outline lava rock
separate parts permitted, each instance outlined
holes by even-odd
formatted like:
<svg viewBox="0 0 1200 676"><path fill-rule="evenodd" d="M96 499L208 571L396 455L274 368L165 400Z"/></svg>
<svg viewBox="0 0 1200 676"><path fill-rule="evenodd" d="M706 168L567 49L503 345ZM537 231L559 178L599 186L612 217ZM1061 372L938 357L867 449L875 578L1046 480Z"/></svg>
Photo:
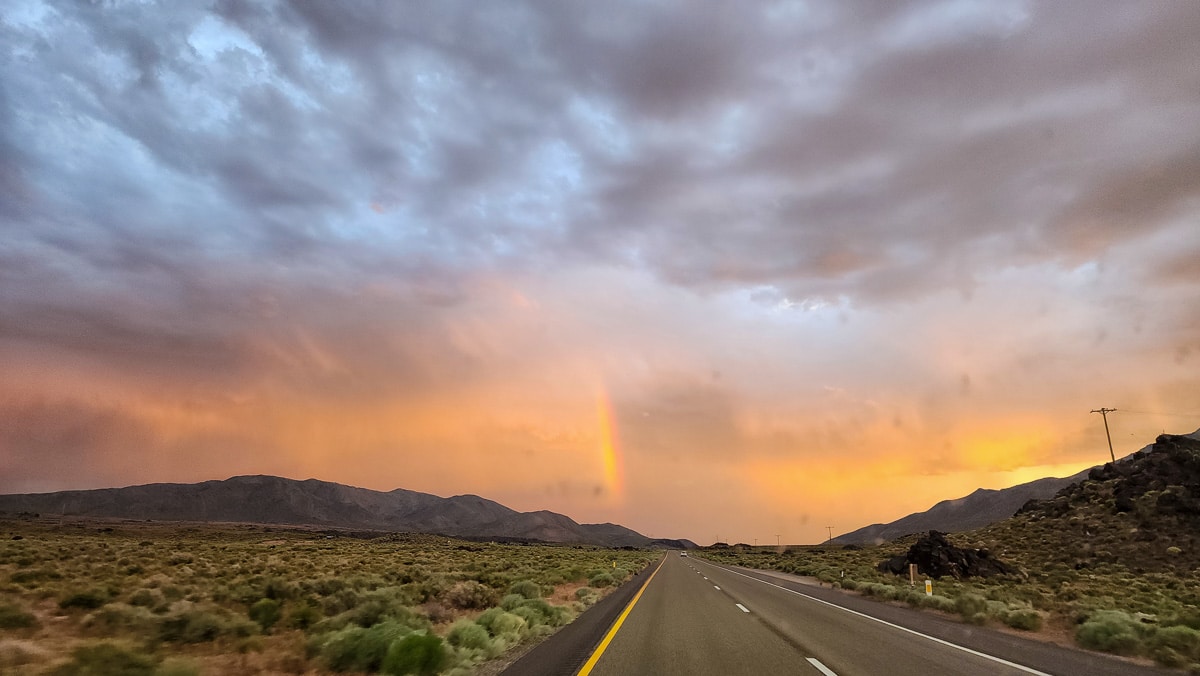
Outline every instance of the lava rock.
<svg viewBox="0 0 1200 676"><path fill-rule="evenodd" d="M972 577L989 577L995 575L1018 573L1017 569L992 557L986 549L966 549L957 547L950 543L945 534L937 531L930 532L913 544L904 556L893 557L879 565L879 570L901 575L907 572L909 564L916 564L921 575L937 579L948 576L957 579Z"/></svg>

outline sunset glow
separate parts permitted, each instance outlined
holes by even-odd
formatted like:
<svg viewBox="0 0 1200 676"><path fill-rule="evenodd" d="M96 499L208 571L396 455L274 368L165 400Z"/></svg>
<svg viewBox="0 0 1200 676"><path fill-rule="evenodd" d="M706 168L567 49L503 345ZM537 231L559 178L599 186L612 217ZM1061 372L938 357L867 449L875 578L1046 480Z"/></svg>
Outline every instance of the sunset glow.
<svg viewBox="0 0 1200 676"><path fill-rule="evenodd" d="M1195 131L1200 115L1200 3L1147 1L1098 12L1089 1L954 3L747 3L707 12L685 3L428 3L418 12L407 3L50 3L15 0L0 15L0 494L272 475L446 495L477 494L522 511L554 510L582 522L615 522L655 537L811 542L986 489L1075 472L1110 457L1099 407L1106 406L1116 455L1135 452L1160 434L1200 428L1200 160Z"/></svg>

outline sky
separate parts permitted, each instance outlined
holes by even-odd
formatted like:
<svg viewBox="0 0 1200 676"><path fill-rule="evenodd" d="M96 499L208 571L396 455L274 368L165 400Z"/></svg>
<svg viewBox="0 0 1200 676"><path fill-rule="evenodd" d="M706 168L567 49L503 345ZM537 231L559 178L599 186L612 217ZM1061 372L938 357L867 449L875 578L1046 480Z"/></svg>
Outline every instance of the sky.
<svg viewBox="0 0 1200 676"><path fill-rule="evenodd" d="M1073 473L1109 458L1099 407L1117 407L1108 419L1117 456L1200 425L1200 2L1173 1L693 2L36 2L8 0L0 14L0 493L33 492L268 474L445 495L476 493L521 510L551 509L583 522L617 522L657 538L808 543L987 488Z"/></svg>

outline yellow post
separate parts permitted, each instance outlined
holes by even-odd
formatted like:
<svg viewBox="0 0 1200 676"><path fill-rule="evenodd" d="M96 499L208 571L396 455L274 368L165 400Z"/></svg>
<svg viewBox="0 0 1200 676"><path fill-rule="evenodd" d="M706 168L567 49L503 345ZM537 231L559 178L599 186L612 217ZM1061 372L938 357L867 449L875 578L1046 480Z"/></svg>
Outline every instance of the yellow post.
<svg viewBox="0 0 1200 676"><path fill-rule="evenodd" d="M933 596L932 586L932 582L928 578L925 582L925 592L927 596Z"/></svg>

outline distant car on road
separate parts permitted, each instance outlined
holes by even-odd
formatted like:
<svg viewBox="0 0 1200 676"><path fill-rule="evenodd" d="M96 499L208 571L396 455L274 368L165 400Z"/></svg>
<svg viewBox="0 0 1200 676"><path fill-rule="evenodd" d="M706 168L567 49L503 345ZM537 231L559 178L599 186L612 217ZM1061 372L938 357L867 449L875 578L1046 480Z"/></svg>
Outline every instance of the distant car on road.
<svg viewBox="0 0 1200 676"><path fill-rule="evenodd" d="M680 551L680 556L683 557L687 557L688 555L686 551Z"/></svg>

